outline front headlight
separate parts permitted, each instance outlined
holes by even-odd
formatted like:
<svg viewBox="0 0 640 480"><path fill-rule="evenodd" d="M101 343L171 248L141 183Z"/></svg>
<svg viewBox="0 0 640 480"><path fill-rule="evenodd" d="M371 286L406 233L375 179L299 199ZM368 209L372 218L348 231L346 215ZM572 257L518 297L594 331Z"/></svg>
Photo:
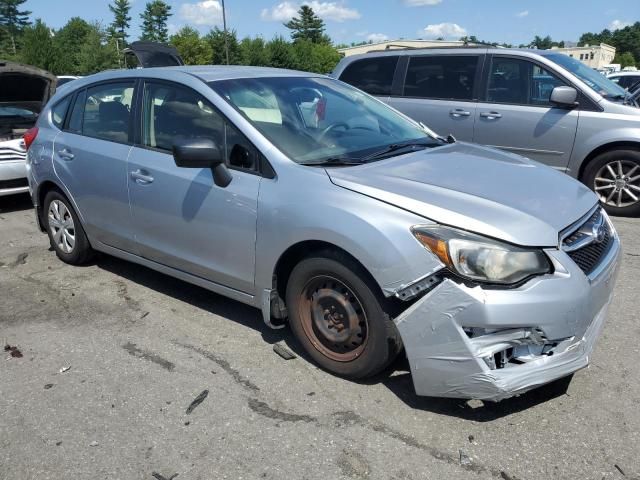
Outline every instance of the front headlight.
<svg viewBox="0 0 640 480"><path fill-rule="evenodd" d="M411 231L419 242L435 255L453 271L463 277L482 282L501 284L516 284L532 276L551 272L551 266L547 257L541 249L525 249L467 232L447 227L423 225L411 227Z"/></svg>

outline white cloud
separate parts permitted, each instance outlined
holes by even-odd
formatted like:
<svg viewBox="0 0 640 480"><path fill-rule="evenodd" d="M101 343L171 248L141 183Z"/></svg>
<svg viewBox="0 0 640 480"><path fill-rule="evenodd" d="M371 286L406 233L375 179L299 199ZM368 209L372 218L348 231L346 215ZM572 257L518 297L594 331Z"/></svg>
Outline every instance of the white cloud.
<svg viewBox="0 0 640 480"><path fill-rule="evenodd" d="M455 23L441 23L439 24L434 24L428 25L423 29L424 35L428 38L442 38L449 39L453 38L457 39L463 36L467 36L467 30L459 25Z"/></svg>
<svg viewBox="0 0 640 480"><path fill-rule="evenodd" d="M432 6L440 4L443 0L404 0L405 5L412 7L427 6Z"/></svg>
<svg viewBox="0 0 640 480"><path fill-rule="evenodd" d="M529 10L525 10L516 14L516 17L523 18L528 16L529 14Z"/></svg>
<svg viewBox="0 0 640 480"><path fill-rule="evenodd" d="M632 24L631 22L627 22L620 20L617 19L612 21L609 25L609 30L613 31L617 30L622 29Z"/></svg>
<svg viewBox="0 0 640 480"><path fill-rule="evenodd" d="M316 0L312 0L299 3L287 1L282 2L269 9L262 9L261 16L262 20L285 22L296 16L297 12L302 4L310 6L317 15L323 19L332 21L341 22L349 20L359 19L361 15L358 10L346 7L343 2L323 2Z"/></svg>
<svg viewBox="0 0 640 480"><path fill-rule="evenodd" d="M205 0L195 3L185 3L180 8L180 15L182 19L191 24L205 26L213 26L222 23L222 8L220 0Z"/></svg>
<svg viewBox="0 0 640 480"><path fill-rule="evenodd" d="M382 42L388 40L389 38L386 34L380 33L372 33L365 36L366 40L375 43Z"/></svg>

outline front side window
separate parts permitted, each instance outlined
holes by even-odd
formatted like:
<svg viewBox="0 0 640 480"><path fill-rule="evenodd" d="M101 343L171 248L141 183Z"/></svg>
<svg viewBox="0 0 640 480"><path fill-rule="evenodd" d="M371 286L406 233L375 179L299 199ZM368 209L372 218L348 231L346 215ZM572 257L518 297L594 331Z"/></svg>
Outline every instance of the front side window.
<svg viewBox="0 0 640 480"><path fill-rule="evenodd" d="M487 101L491 103L500 103L539 106L551 106L549 99L554 88L565 84L556 76L538 65L526 60L511 58L494 57L489 74L489 79L487 93Z"/></svg>
<svg viewBox="0 0 640 480"><path fill-rule="evenodd" d="M384 147L413 141L431 145L440 144L418 125L376 100L358 90L331 79L311 77L278 77L237 79L211 82L210 86L238 111L275 146L295 162L310 163L339 158L350 161L360 160Z"/></svg>
<svg viewBox="0 0 640 480"><path fill-rule="evenodd" d="M612 99L618 99L622 100L626 98L625 90L598 72L580 62L574 58L569 57L561 53L552 53L544 56L549 60L564 68L578 78L594 91L603 96Z"/></svg>
<svg viewBox="0 0 640 480"><path fill-rule="evenodd" d="M175 142L187 140L208 139L213 141L220 150L228 166L251 170L258 170L258 153L245 137L218 112L206 98L191 89L171 84L147 82L144 89L143 106L142 144L147 147L170 152ZM252 103L253 107L249 111L256 115L262 115L262 112L267 111L266 118L268 122L268 103ZM261 99L250 99L256 102Z"/></svg>
<svg viewBox="0 0 640 480"><path fill-rule="evenodd" d="M410 97L455 100L472 100L475 79L478 60L478 56L418 56L410 59L405 81L404 95Z"/></svg>
<svg viewBox="0 0 640 480"><path fill-rule="evenodd" d="M362 60L358 60L348 65L340 76L340 80L350 84L372 95L390 95L392 91L392 85L395 72L399 57L395 56L382 56Z"/></svg>
<svg viewBox="0 0 640 480"><path fill-rule="evenodd" d="M84 104L84 108L81 131L83 135L121 143L128 143L130 121L134 87L134 82L118 82L99 85L87 89Z"/></svg>

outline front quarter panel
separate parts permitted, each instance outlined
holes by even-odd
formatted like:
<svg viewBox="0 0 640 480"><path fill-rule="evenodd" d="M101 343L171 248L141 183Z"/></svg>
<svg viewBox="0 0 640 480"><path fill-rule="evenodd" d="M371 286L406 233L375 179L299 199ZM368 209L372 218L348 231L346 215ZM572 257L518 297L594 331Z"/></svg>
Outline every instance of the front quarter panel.
<svg viewBox="0 0 640 480"><path fill-rule="evenodd" d="M345 250L359 261L371 274L386 296L391 296L400 288L442 268L440 261L419 244L409 230L412 225L428 223L424 218L368 197L337 186L331 183L324 169L298 166L292 163L289 168L281 168L277 179L263 181L260 192L257 241L256 290L260 292L272 287L272 278L277 262L289 247L305 241L324 241Z"/></svg>

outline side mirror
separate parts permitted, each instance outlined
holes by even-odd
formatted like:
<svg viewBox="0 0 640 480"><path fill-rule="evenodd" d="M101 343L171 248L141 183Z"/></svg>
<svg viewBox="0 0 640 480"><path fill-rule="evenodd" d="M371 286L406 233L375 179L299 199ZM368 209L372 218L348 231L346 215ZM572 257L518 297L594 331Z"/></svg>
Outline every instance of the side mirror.
<svg viewBox="0 0 640 480"><path fill-rule="evenodd" d="M566 108L573 108L578 106L577 97L577 91L575 88L566 86L559 86L554 88L550 96L550 103L557 107Z"/></svg>
<svg viewBox="0 0 640 480"><path fill-rule="evenodd" d="M217 146L211 139L197 139L195 140L185 140L177 141L173 146L173 155L175 163L178 167L189 168L212 168L214 181L219 186L224 188L231 182L232 177L225 164L224 159Z"/></svg>

